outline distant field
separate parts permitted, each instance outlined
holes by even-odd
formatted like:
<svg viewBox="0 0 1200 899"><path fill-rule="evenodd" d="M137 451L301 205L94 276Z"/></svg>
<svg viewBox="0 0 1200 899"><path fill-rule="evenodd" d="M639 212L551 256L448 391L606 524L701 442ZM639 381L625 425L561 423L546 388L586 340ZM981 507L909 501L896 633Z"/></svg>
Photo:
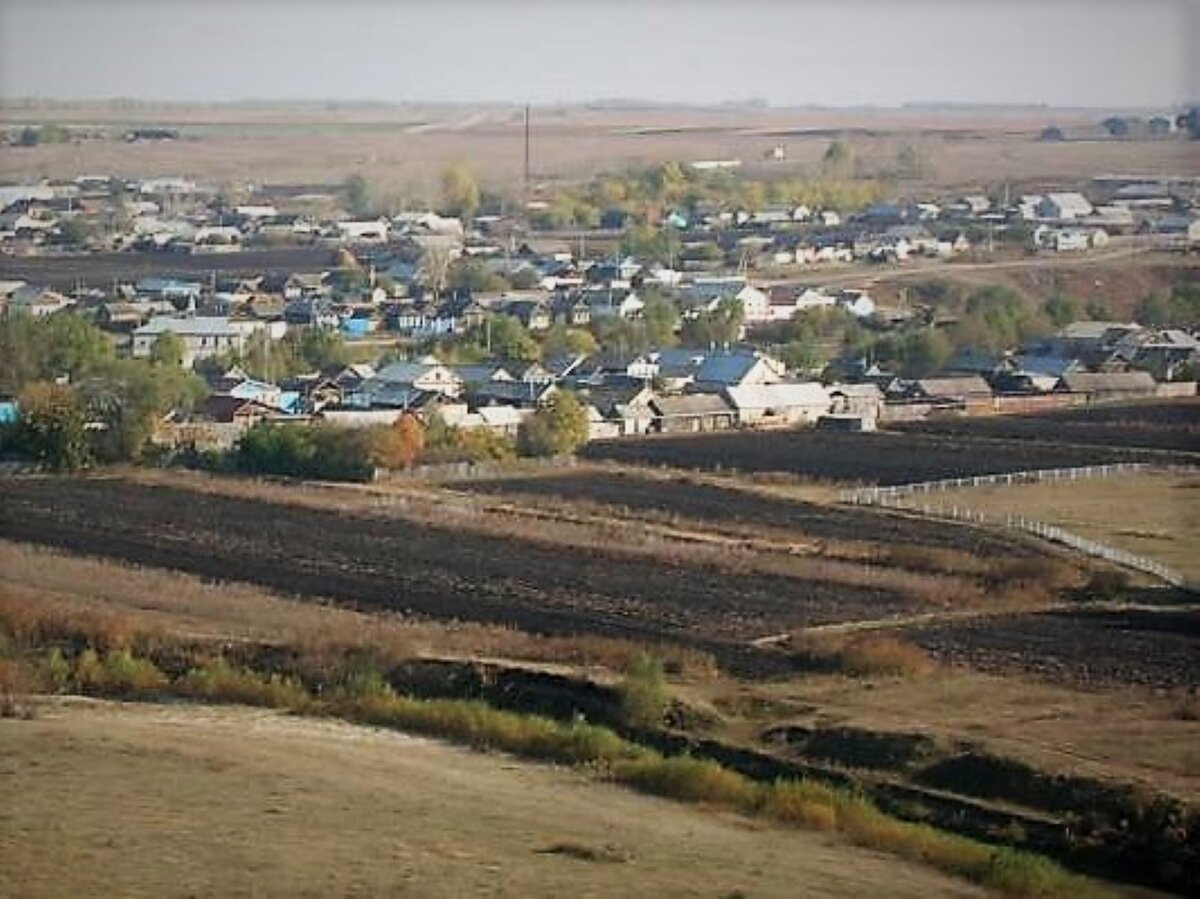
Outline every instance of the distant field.
<svg viewBox="0 0 1200 899"><path fill-rule="evenodd" d="M239 896L393 895L445 896L710 895L793 896L797 882L822 895L973 896L983 893L932 871L801 831L754 827L734 816L713 814L599 785L577 773L471 752L401 734L246 709L71 702L58 705L33 722L0 720L0 775L5 799L0 814L0 894L32 898L70 895Z"/></svg>
<svg viewBox="0 0 1200 899"><path fill-rule="evenodd" d="M740 158L749 166L781 174L814 171L831 139L848 140L865 171L891 168L900 149L915 143L928 161L929 185L987 187L1002 182L1074 183L1104 173L1197 175L1200 163L1187 141L1086 141L1042 144L1034 139L1045 124L1093 124L1094 114L1059 110L1027 110L1015 115L987 111L882 110L588 109L551 108L534 110L532 152L534 172L540 179L581 178L603 171L678 159ZM517 184L523 171L524 139L521 108L478 106L322 109L318 107L146 107L123 110L88 105L40 109L0 108L0 121L16 124L40 120L116 130L135 123L179 127L184 139L169 143L128 145L116 140L0 150L0 181L106 173L134 176L184 174L211 180L286 183L335 182L358 171L384 196L396 199L430 194L445 163L459 159L471 165L486 184L495 187ZM788 161L768 167L760 161L765 153L780 142L787 146Z"/></svg>
<svg viewBox="0 0 1200 899"><path fill-rule="evenodd" d="M636 464L742 472L784 472L814 479L891 485L931 480L1036 469L1080 466L1150 458L1146 453L1101 447L1044 446L1015 441L989 441L879 432L858 434L797 430L766 432L732 432L593 442L583 449L584 457Z"/></svg>
<svg viewBox="0 0 1200 899"><path fill-rule="evenodd" d="M978 510L997 516L1019 515L1056 525L1069 531L1161 562L1200 582L1200 470L1195 474L1127 474L1116 477L964 489L931 495L933 501L943 505Z"/></svg>
<svg viewBox="0 0 1200 899"><path fill-rule="evenodd" d="M1149 401L1065 410L1034 415L962 418L934 418L891 426L893 430L953 437L979 437L1114 447L1126 447L1195 453L1200 462L1200 397L1165 401Z"/></svg>

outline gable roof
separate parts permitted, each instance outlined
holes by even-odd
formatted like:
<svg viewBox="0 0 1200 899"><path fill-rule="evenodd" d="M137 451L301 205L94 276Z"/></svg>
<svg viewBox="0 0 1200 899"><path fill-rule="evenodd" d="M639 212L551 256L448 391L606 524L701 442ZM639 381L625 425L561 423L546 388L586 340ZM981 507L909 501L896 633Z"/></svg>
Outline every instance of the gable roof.
<svg viewBox="0 0 1200 899"><path fill-rule="evenodd" d="M758 365L771 365L765 356L742 352L720 352L707 355L696 372L695 379L699 383L733 385L742 383Z"/></svg>
<svg viewBox="0 0 1200 899"><path fill-rule="evenodd" d="M1130 371L1128 372L1098 373L1088 372L1069 372L1062 377L1062 386L1072 392L1121 391L1138 392L1155 390L1156 382L1152 375L1144 371Z"/></svg>
<svg viewBox="0 0 1200 899"><path fill-rule="evenodd" d="M827 409L831 403L830 392L818 382L786 382L774 384L735 386L727 388L725 393L732 405L740 411L751 410L769 410L817 406Z"/></svg>
<svg viewBox="0 0 1200 899"><path fill-rule="evenodd" d="M686 394L669 396L656 396L648 403L660 417L669 417L699 415L728 414L734 411L728 401L719 394Z"/></svg>
<svg viewBox="0 0 1200 899"><path fill-rule="evenodd" d="M919 392L926 397L969 397L992 396L992 390L986 381L977 375L960 377L941 377L918 379L913 383Z"/></svg>

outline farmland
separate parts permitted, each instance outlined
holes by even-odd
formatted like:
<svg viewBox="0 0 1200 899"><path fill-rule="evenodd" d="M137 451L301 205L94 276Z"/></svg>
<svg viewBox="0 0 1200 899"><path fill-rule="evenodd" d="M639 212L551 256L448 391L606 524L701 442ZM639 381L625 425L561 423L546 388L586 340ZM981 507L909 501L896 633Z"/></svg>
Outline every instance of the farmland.
<svg viewBox="0 0 1200 899"><path fill-rule="evenodd" d="M629 516L671 521L696 521L699 527L749 536L777 534L783 538L835 541L861 541L954 550L980 555L1007 556L1036 552L1030 547L979 529L968 529L904 516L795 500L772 494L698 480L685 475L655 477L653 472L602 469L559 475L501 479L471 483L467 488L474 492L543 500L552 499L568 505L584 502L619 508L606 510L609 515L622 510Z"/></svg>
<svg viewBox="0 0 1200 899"><path fill-rule="evenodd" d="M754 169L766 150L782 142L788 145L788 159L770 169L786 175L816 171L830 140L850 141L865 174L889 169L901 148L917 141L928 161L923 180L931 186L964 187L987 181L1037 182L1074 181L1116 171L1176 175L1197 174L1195 155L1185 141L1084 140L1045 144L1035 138L1046 124L1096 124L1091 110L877 110L550 107L534 110L533 169L539 181L570 180L671 159L742 158ZM5 106L0 119L11 124L52 122L117 134L140 123L179 128L179 141L129 145L113 139L0 150L0 180L18 180L32 171L47 177L72 177L85 170L132 176L176 175L182 172L216 182L246 179L262 183L326 183L356 172L378 187L382 198L398 203L426 195L447 160L463 160L491 187L514 183L521 176L524 148L521 107L510 105L374 105L328 109L318 105L140 105L135 108L108 107L102 104L58 104L39 107Z"/></svg>
<svg viewBox="0 0 1200 899"><path fill-rule="evenodd" d="M813 479L894 485L931 480L1040 469L1150 460L1157 458L1150 452L1115 448L1032 444L1016 440L982 442L971 439L884 433L852 434L806 431L779 431L763 433L716 433L693 436L664 436L636 441L608 441L589 444L583 453L587 458L635 464L743 472L782 472Z"/></svg>
<svg viewBox="0 0 1200 899"><path fill-rule="evenodd" d="M863 616L878 617L914 611L922 603L900 590L709 566L696 569L670 560L622 556L593 547L559 548L514 539L421 525L398 518L354 516L111 480L45 480L9 483L0 528L2 536L205 575L249 581L297 593L333 597L350 603L432 617L507 624L535 631L667 639L734 652L734 644L797 627ZM750 654L751 665L771 662Z"/></svg>
<svg viewBox="0 0 1200 899"><path fill-rule="evenodd" d="M1170 401L1137 403L1064 410L1046 414L981 418L936 418L894 425L893 430L958 438L982 438L1160 450L1188 453L1200 453L1200 399L1192 398Z"/></svg>

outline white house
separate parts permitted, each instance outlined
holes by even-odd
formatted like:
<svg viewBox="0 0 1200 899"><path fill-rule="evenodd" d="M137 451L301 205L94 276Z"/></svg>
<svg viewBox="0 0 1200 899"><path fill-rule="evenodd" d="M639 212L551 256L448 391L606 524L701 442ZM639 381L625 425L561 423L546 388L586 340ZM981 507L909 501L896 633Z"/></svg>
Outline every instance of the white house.
<svg viewBox="0 0 1200 899"><path fill-rule="evenodd" d="M820 417L828 413L831 407L831 398L825 387L816 382L783 383L732 386L725 389L724 394L737 413L738 424L760 426L788 426L815 422Z"/></svg>
<svg viewBox="0 0 1200 899"><path fill-rule="evenodd" d="M362 242L387 242L389 235L389 222L385 219L369 221L359 221L349 220L336 223L340 238L344 240Z"/></svg>
<svg viewBox="0 0 1200 899"><path fill-rule="evenodd" d="M1093 213L1093 206L1082 194L1075 192L1048 193L1037 205L1036 210L1040 218L1052 220L1072 220L1085 217Z"/></svg>
<svg viewBox="0 0 1200 899"><path fill-rule="evenodd" d="M864 289L844 289L837 295L837 304L857 318L866 318L872 316L875 312L877 307L875 302Z"/></svg>
<svg viewBox="0 0 1200 899"><path fill-rule="evenodd" d="M132 355L141 358L148 357L156 341L167 332L176 334L183 342L183 366L190 367L194 361L230 352L243 352L250 335L261 329L271 335L264 322L248 321L232 321L226 317L193 317L159 316L133 331Z"/></svg>

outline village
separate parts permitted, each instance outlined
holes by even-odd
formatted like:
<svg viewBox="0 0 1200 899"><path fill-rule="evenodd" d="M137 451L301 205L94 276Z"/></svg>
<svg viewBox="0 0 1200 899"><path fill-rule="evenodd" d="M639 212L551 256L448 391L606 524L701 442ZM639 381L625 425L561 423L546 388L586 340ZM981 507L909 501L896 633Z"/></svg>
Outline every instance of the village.
<svg viewBox="0 0 1200 899"><path fill-rule="evenodd" d="M557 197L531 200L513 214L489 214L467 172L446 172L444 209L361 217L363 185L350 182L324 194L262 190L241 204L184 177L132 182L85 176L68 183L0 188L0 246L8 259L148 258L164 273L179 259L184 272L55 289L15 278L0 282L0 307L10 314L82 316L104 330L119 354L148 360L169 341L176 363L203 376L208 395L192 408L168 410L157 436L170 446L228 450L256 422L322 422L348 427L387 425L407 414L514 438L522 422L564 390L576 393L587 411L589 439L799 425L862 431L931 414L1024 412L1105 401L1194 394L1200 340L1169 315L1151 316L1144 324L1107 320L1068 304L1055 321L1037 319L1012 295L985 293L966 300L967 317L990 328L998 314L1013 317L1017 327L976 340L955 331L964 315L917 302L884 304L871 296L872 272L885 267L927 265L952 270L956 260L1032 259L1143 241L1185 251L1200 239L1194 183L1097 180L1086 197L1079 192L866 203L859 208L721 204L697 198L725 166L715 160L684 166L670 162L642 179L696 187L693 198L657 204L658 217L614 207L590 222L543 221ZM205 262L280 247L308 250L320 267L252 273L204 270ZM306 365L280 348L311 331L337 347ZM333 209L320 219L306 210Z"/></svg>

